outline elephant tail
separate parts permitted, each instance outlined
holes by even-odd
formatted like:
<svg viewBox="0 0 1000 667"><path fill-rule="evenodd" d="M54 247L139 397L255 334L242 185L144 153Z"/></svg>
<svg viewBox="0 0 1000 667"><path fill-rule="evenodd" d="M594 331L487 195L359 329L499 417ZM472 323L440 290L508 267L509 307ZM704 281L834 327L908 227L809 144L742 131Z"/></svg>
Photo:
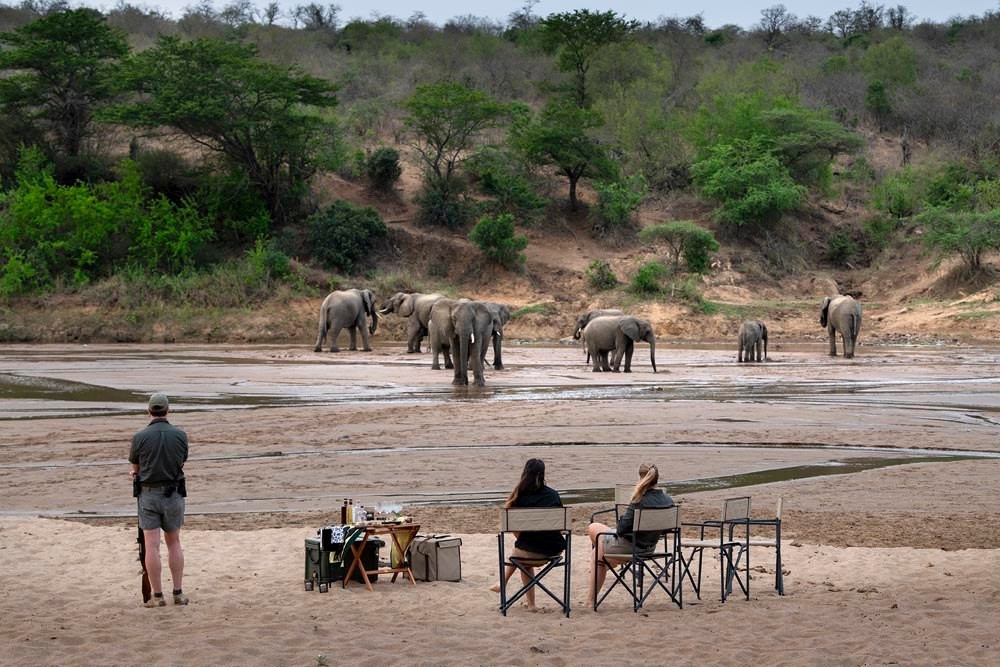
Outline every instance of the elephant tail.
<svg viewBox="0 0 1000 667"><path fill-rule="evenodd" d="M852 340L856 340L859 333L860 327L860 316L856 313L852 313L850 317L850 335Z"/></svg>

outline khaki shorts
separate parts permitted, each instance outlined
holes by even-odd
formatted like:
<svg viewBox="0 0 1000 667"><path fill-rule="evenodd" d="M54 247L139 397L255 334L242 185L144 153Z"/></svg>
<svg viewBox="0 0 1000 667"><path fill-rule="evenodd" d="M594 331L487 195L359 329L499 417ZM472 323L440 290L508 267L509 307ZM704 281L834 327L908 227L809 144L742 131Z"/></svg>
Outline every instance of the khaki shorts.
<svg viewBox="0 0 1000 667"><path fill-rule="evenodd" d="M160 489L144 489L138 497L138 511L140 528L144 530L162 529L167 532L176 532L184 525L185 499L176 490L168 499Z"/></svg>
<svg viewBox="0 0 1000 667"><path fill-rule="evenodd" d="M633 552L633 546L631 541L625 537L614 535L602 535L604 553L607 555L618 554L622 554L631 556Z"/></svg>

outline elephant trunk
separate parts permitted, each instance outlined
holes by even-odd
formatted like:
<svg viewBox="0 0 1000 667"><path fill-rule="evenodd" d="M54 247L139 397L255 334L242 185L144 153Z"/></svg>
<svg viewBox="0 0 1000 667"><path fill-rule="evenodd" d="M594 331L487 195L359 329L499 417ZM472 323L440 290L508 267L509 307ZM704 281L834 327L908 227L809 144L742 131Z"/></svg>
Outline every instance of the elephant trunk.
<svg viewBox="0 0 1000 667"><path fill-rule="evenodd" d="M655 360L655 338L651 337L649 340L650 352L650 359L651 363L654 373L657 372Z"/></svg>
<svg viewBox="0 0 1000 667"><path fill-rule="evenodd" d="M371 322L369 326L369 334L375 334L377 327L379 318L378 311L373 309L371 312Z"/></svg>

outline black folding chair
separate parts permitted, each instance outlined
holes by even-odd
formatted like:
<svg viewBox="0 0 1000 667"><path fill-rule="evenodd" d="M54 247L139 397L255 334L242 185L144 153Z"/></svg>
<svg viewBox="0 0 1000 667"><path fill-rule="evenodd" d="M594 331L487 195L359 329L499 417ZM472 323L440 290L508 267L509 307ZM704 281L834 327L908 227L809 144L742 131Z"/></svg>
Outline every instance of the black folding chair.
<svg viewBox="0 0 1000 667"><path fill-rule="evenodd" d="M775 549L775 582L774 587L779 595L784 595L781 550L781 530L783 503L783 497L778 497L775 518L759 519L752 518L748 519L749 533L744 543L744 548L738 554L734 569L739 570L741 565L741 558L745 554L748 561L745 565L749 569L749 556L751 547L762 547ZM730 524L730 539L734 539L734 534L740 524ZM773 538L769 531L773 529ZM763 534L766 530L768 534Z"/></svg>
<svg viewBox="0 0 1000 667"><path fill-rule="evenodd" d="M545 508L505 508L501 510L501 529L497 536L498 541L500 584L500 611L506 617L508 609L533 588L541 589L558 603L567 617L570 613L571 537L571 527L568 508L562 507ZM560 531L566 539L566 548L564 553L546 558L530 559L505 555L505 534L538 531ZM513 593L508 595L505 570L508 565L525 574L529 580ZM562 568L563 576L563 589L561 597L548 588L542 580L550 573Z"/></svg>
<svg viewBox="0 0 1000 667"><path fill-rule="evenodd" d="M681 582L679 575L680 523L679 506L667 508L635 508L633 516L632 532L659 532L656 544L651 550L640 550L633 541L631 554L605 554L600 561L612 577L611 583L602 594L595 594L594 607L595 612L615 587L622 586L632 598L634 611L638 612L654 590L660 589L664 591L673 603L682 609L683 605ZM601 540L606 535L615 535L614 531L598 533L597 539ZM597 581L597 567L593 572L595 592ZM625 563L615 564L610 561L628 559Z"/></svg>
<svg viewBox="0 0 1000 667"><path fill-rule="evenodd" d="M703 557L706 549L718 550L718 557L720 561L720 596L723 603L732 593L734 580L749 601L749 527L750 497L729 498L724 501L721 520L710 520L698 523L683 523L682 526L698 530L698 538L680 537L681 581L686 577L694 590L697 598L701 599ZM697 573L691 572L697 563ZM743 565L743 574L739 571Z"/></svg>

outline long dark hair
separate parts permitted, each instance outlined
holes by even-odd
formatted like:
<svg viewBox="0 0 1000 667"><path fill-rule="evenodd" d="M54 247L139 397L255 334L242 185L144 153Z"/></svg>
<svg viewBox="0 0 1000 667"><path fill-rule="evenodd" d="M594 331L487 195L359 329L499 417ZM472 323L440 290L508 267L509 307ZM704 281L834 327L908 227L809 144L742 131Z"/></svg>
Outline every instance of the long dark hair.
<svg viewBox="0 0 1000 667"><path fill-rule="evenodd" d="M512 507L521 494L536 492L545 486L545 463L540 459L532 458L525 463L519 483L515 487L510 494L505 504L507 508Z"/></svg>

